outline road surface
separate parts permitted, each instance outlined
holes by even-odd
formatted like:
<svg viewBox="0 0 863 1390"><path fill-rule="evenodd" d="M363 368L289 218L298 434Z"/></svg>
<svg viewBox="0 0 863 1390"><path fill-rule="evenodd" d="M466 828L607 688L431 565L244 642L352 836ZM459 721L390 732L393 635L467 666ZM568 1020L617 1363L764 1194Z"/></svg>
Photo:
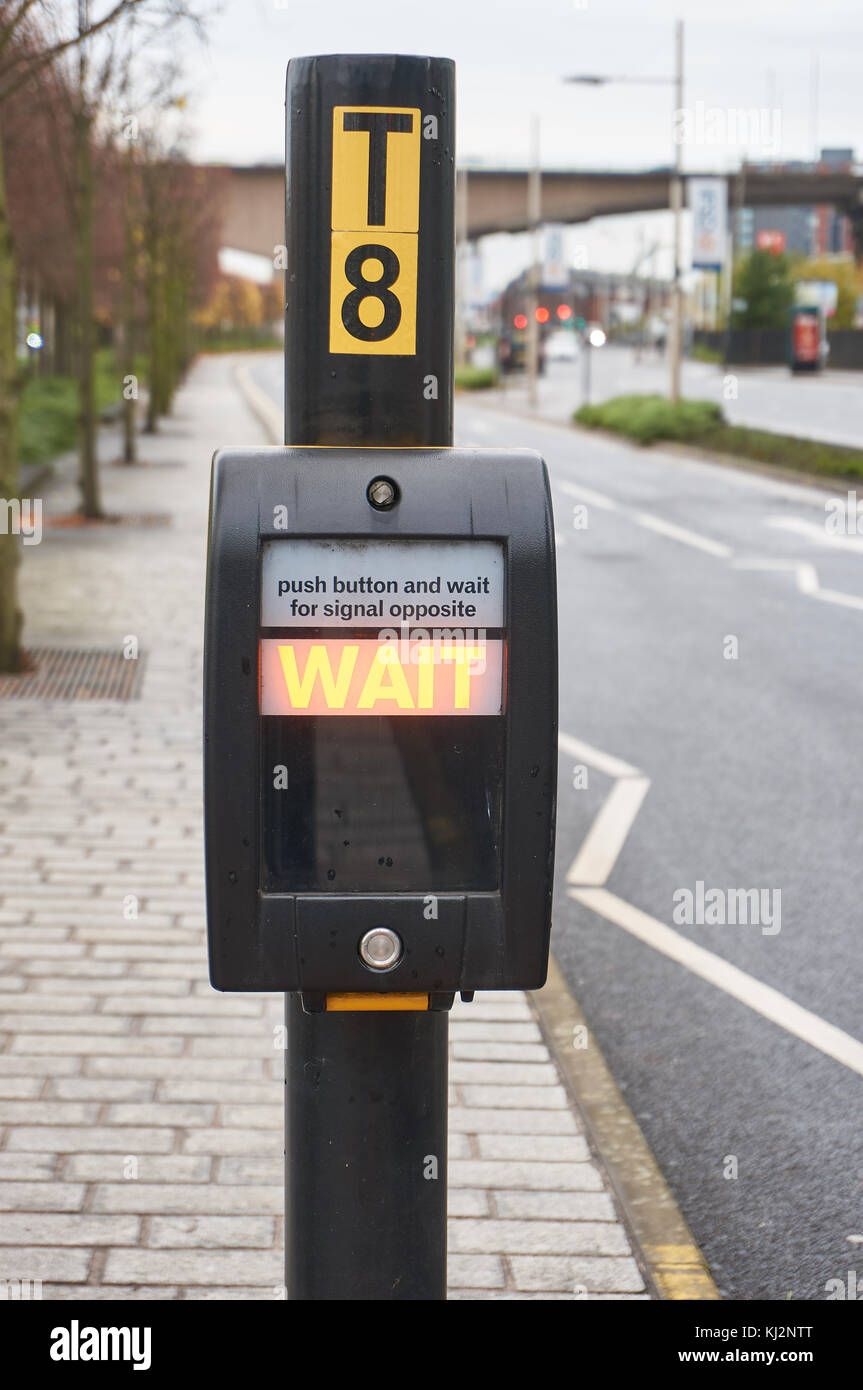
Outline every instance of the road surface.
<svg viewBox="0 0 863 1390"><path fill-rule="evenodd" d="M793 374L785 367L728 367L686 360L683 365L683 394L688 397L715 401L721 405L729 423L863 448L863 373L833 370L819 375ZM590 399L596 403L620 394L669 393L669 369L667 359L645 353L639 361L633 348L610 345L591 350ZM542 415L565 422L584 400L582 364L578 362L551 362L538 382ZM510 407L525 408L527 388L522 374L506 379L506 396Z"/></svg>

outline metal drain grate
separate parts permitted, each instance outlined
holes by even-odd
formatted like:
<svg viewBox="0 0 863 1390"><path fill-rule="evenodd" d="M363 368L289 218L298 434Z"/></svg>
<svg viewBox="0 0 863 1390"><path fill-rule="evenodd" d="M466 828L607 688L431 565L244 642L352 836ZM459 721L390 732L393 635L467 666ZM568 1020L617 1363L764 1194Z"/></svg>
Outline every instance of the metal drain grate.
<svg viewBox="0 0 863 1390"><path fill-rule="evenodd" d="M128 700L139 697L144 658L126 659L116 651L68 649L34 649L25 653L28 669L17 675L0 674L0 699L85 700Z"/></svg>

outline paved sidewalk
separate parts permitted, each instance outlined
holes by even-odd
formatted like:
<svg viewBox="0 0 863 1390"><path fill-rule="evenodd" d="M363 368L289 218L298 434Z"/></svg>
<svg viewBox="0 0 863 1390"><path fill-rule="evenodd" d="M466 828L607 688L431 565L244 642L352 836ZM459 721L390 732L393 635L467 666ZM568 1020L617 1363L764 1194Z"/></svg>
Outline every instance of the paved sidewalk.
<svg viewBox="0 0 863 1390"><path fill-rule="evenodd" d="M0 700L0 1280L42 1279L45 1299L277 1298L282 1296L282 1060L274 1038L283 1016L281 995L217 995L207 982L203 896L200 695L205 537L210 458L216 446L263 442L261 428L234 387L232 358L200 360L160 435L140 442L148 467L103 469L106 508L127 514L170 513L170 525L46 530L41 545L22 548L27 645L120 649L134 636L143 664L141 697L127 702ZM639 1264L525 995L486 994L454 1011L451 1033L450 1268L451 1298L648 1298ZM46 517L75 508L76 490L62 479L45 497ZM116 440L105 430L101 455L112 458Z"/></svg>

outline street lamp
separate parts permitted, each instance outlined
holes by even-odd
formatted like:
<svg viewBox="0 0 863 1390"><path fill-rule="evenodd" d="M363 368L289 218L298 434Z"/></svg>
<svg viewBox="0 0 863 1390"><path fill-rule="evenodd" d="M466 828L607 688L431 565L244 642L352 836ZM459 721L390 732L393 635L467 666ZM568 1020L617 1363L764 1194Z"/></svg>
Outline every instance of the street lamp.
<svg viewBox="0 0 863 1390"><path fill-rule="evenodd" d="M682 142L675 138L673 168L670 190L670 201L674 219L674 269L672 303L671 358L670 394L672 402L676 404L680 398L682 322L681 248L682 198ZM675 73L673 77L594 75L578 75L565 78L568 83L595 86L618 83L633 83L641 85L672 85L674 89L674 112L681 111L683 104L683 21L677 21L675 27ZM677 127L673 121L673 131Z"/></svg>

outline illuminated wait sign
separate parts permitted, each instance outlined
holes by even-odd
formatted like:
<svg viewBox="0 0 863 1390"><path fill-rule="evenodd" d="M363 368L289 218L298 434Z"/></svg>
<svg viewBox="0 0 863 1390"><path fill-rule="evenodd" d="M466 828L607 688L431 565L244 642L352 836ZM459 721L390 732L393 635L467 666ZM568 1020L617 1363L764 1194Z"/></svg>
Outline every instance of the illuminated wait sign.
<svg viewBox="0 0 863 1390"><path fill-rule="evenodd" d="M500 715L502 708L504 642L479 635L440 643L424 644L344 638L326 639L265 638L261 643L261 714L266 715L427 715Z"/></svg>

